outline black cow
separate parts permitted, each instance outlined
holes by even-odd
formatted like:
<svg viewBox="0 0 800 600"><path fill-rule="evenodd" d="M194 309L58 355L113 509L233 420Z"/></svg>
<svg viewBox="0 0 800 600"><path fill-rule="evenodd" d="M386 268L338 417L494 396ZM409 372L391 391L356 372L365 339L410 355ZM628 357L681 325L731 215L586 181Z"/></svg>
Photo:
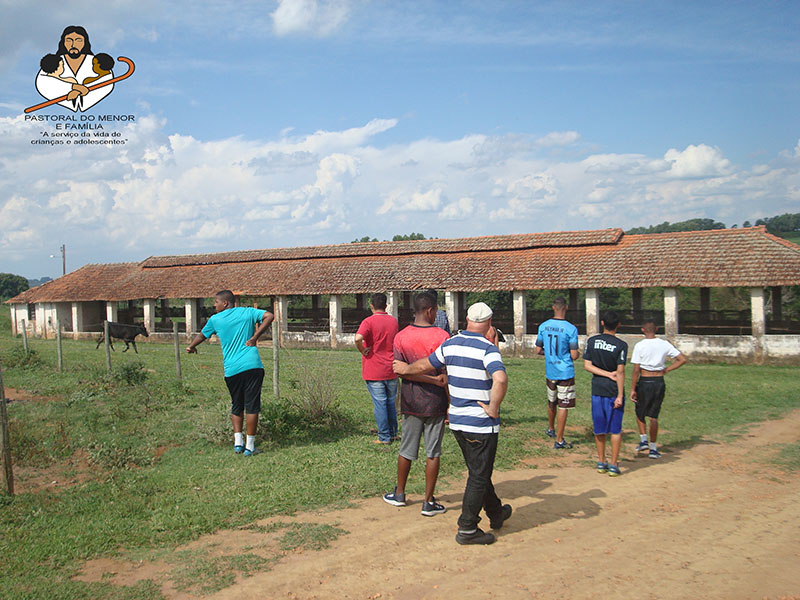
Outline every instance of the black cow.
<svg viewBox="0 0 800 600"><path fill-rule="evenodd" d="M129 348L129 345L132 344L135 351L138 354L135 342L135 337L140 334L146 337L150 337L143 324L134 325L112 322L108 322L110 340L108 340L113 351L113 339L120 339L126 343L126 349L122 352L126 352ZM104 333L97 342L96 350L105 338Z"/></svg>

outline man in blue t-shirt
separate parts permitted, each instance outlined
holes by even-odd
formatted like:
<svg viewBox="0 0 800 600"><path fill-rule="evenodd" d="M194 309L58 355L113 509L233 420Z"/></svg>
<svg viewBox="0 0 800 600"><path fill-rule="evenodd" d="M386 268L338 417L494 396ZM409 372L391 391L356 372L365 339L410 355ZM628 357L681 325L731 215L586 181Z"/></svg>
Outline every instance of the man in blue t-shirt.
<svg viewBox="0 0 800 600"><path fill-rule="evenodd" d="M550 437L555 437L554 449L572 448L572 444L564 439L564 432L567 419L567 411L575 406L575 373L573 361L578 358L578 335L577 328L566 320L567 302L563 297L559 296L554 299L553 306L554 317L540 324L536 338L537 354L545 356L546 366L546 381L548 405L548 427L545 433ZM558 412L557 431L554 427L557 408Z"/></svg>
<svg viewBox="0 0 800 600"><path fill-rule="evenodd" d="M268 328L274 319L273 314L267 311L246 307L235 307L235 295L228 289L215 294L214 306L216 311L186 349L187 353L196 353L196 347L214 334L218 336L222 349L225 381L231 395L232 407L231 411L234 434L234 451L249 456L255 453L255 439L260 409L260 397L264 374L264 369L257 348L257 340ZM246 413L246 444L242 432Z"/></svg>

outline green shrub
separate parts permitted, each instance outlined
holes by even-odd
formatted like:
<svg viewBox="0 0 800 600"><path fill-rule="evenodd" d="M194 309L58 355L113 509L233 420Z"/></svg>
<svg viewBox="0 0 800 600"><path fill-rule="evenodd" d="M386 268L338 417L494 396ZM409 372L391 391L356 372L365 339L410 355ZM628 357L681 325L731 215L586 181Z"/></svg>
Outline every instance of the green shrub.
<svg viewBox="0 0 800 600"><path fill-rule="evenodd" d="M128 363L124 363L118 366L113 368L111 375L113 380L119 382L127 384L129 386L135 386L143 384L147 380L148 374L144 369L144 364L139 361L133 361Z"/></svg>
<svg viewBox="0 0 800 600"><path fill-rule="evenodd" d="M36 350L30 349L26 352L22 344L16 344L4 353L2 360L3 366L7 368L20 367L33 367L41 364L41 358Z"/></svg>

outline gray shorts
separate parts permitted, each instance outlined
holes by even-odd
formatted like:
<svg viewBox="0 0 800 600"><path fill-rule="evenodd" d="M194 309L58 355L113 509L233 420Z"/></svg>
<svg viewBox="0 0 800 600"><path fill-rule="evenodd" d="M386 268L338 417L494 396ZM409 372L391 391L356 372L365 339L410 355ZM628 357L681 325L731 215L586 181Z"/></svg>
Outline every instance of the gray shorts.
<svg viewBox="0 0 800 600"><path fill-rule="evenodd" d="M444 430L445 416L420 417L412 415L403 415L402 428L402 435L399 454L409 460L417 460L420 440L424 435L425 453L428 458L435 458L441 456L441 449Z"/></svg>

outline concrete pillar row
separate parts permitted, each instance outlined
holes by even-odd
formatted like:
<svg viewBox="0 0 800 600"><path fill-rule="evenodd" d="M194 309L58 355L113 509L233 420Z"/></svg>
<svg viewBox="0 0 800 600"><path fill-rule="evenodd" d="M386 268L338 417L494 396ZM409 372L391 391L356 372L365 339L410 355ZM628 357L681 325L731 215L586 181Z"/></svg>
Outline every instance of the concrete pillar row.
<svg viewBox="0 0 800 600"><path fill-rule="evenodd" d="M71 305L73 329L73 339L78 339L78 333L84 331L84 316L81 304L80 302L72 302Z"/></svg>
<svg viewBox="0 0 800 600"><path fill-rule="evenodd" d="M185 321L185 332L187 336L192 336L194 333L199 331L199 321L198 298L187 298L184 303Z"/></svg>
<svg viewBox="0 0 800 600"><path fill-rule="evenodd" d="M118 303L115 301L107 301L106 304L106 320L114 322L118 321Z"/></svg>
<svg viewBox="0 0 800 600"><path fill-rule="evenodd" d="M400 297L400 293L397 291L386 291L387 303L386 312L396 318L398 317L398 310Z"/></svg>
<svg viewBox="0 0 800 600"><path fill-rule="evenodd" d="M155 299L143 299L143 323L146 330L151 334L155 328L155 313L156 303Z"/></svg>
<svg viewBox="0 0 800 600"><path fill-rule="evenodd" d="M764 288L758 287L750 287L751 305L751 313L752 335L756 337L763 337L766 333L766 323L765 300L765 295Z"/></svg>
<svg viewBox="0 0 800 600"><path fill-rule="evenodd" d="M288 296L277 296L275 300L275 319L278 323L279 337L278 344L283 346L283 336L288 330L288 306L289 300ZM276 343L274 339L272 343Z"/></svg>
<svg viewBox="0 0 800 600"><path fill-rule="evenodd" d="M330 336L330 342L331 348L338 348L338 337L341 332L342 314L342 307L341 296L331 294L329 298L329 314Z"/></svg>
<svg viewBox="0 0 800 600"><path fill-rule="evenodd" d="M669 338L676 336L679 332L679 311L678 292L677 288L664 288L664 328L666 337Z"/></svg>
<svg viewBox="0 0 800 600"><path fill-rule="evenodd" d="M513 312L514 334L518 349L521 351L523 340L527 332L527 318L526 295L526 291L513 291Z"/></svg>
<svg viewBox="0 0 800 600"><path fill-rule="evenodd" d="M460 306L460 296L459 292L447 291L445 293L445 308L451 328L451 332L455 334L458 330L459 317L464 308L465 307Z"/></svg>
<svg viewBox="0 0 800 600"><path fill-rule="evenodd" d="M591 336L600 333L600 324L599 289L587 289L585 294L586 324L586 335Z"/></svg>

